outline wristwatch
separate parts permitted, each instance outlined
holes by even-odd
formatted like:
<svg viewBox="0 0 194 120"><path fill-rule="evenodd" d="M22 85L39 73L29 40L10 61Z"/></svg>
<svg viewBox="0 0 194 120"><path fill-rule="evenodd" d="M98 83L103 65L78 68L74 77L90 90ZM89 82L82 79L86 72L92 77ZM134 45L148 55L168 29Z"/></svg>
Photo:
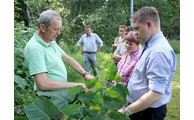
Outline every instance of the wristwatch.
<svg viewBox="0 0 194 120"><path fill-rule="evenodd" d="M89 73L86 71L84 74L82 74L84 78L86 76L84 75Z"/></svg>
<svg viewBox="0 0 194 120"><path fill-rule="evenodd" d="M129 116L131 113L128 108L127 106L124 110L126 115Z"/></svg>

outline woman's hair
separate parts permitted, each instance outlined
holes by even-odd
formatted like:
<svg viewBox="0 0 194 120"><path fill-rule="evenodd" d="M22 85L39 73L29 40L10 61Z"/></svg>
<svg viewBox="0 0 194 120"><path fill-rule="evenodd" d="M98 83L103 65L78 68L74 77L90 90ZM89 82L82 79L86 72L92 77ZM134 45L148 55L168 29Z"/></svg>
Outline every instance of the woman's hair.
<svg viewBox="0 0 194 120"><path fill-rule="evenodd" d="M139 43L140 45L140 40L137 39L137 37L135 37L134 31L131 31L131 33L130 31L126 37L126 41L132 42L138 45Z"/></svg>
<svg viewBox="0 0 194 120"><path fill-rule="evenodd" d="M160 20L158 12L156 8L154 7L150 7L146 6L144 7L143 7L134 14L130 20L134 22L140 23L144 24L149 20L153 22L155 26L159 27L160 25Z"/></svg>
<svg viewBox="0 0 194 120"><path fill-rule="evenodd" d="M134 28L131 26L127 26L125 29L125 31L134 31Z"/></svg>
<svg viewBox="0 0 194 120"><path fill-rule="evenodd" d="M59 14L52 10L47 10L43 12L40 14L40 16L38 22L38 29L40 26L40 24L44 24L46 28L46 30L48 30L48 26L49 26L53 17L55 17L59 20L62 20L61 16Z"/></svg>
<svg viewBox="0 0 194 120"><path fill-rule="evenodd" d="M125 30L126 26L127 25L121 25L120 24L119 29L122 28Z"/></svg>

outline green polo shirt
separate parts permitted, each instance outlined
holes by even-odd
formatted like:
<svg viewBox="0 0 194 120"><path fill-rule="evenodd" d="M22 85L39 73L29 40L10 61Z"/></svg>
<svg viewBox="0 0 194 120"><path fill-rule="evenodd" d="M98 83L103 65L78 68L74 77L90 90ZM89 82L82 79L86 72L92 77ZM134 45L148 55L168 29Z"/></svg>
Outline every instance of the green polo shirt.
<svg viewBox="0 0 194 120"><path fill-rule="evenodd" d="M45 72L47 73L47 77L50 79L62 82L67 82L67 73L66 68L64 64L62 58L63 53L64 55L64 51L59 47L55 41L51 42L51 44L50 45L46 43L38 36L36 31L30 40L27 44L25 48L24 56L25 58L25 62L27 65L29 69L30 73L30 75L34 76L36 74ZM35 84L34 89L37 91L39 91L36 81Z"/></svg>

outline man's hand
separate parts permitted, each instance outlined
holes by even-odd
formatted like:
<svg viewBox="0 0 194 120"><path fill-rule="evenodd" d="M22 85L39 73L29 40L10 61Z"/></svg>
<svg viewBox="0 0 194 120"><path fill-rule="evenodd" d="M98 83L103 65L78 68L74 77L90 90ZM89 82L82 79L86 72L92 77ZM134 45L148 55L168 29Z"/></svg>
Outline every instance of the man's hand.
<svg viewBox="0 0 194 120"><path fill-rule="evenodd" d="M81 48L81 52L83 55L85 51L82 49Z"/></svg>
<svg viewBox="0 0 194 120"><path fill-rule="evenodd" d="M96 56L99 51L96 51L95 54Z"/></svg>
<svg viewBox="0 0 194 120"><path fill-rule="evenodd" d="M93 76L89 74L85 74L84 76L86 80L94 79L94 76Z"/></svg>
<svg viewBox="0 0 194 120"><path fill-rule="evenodd" d="M120 109L119 108L118 112L125 114L124 108Z"/></svg>
<svg viewBox="0 0 194 120"><path fill-rule="evenodd" d="M87 93L89 92L89 90L86 86L86 85L82 83L81 85L84 89L84 92Z"/></svg>

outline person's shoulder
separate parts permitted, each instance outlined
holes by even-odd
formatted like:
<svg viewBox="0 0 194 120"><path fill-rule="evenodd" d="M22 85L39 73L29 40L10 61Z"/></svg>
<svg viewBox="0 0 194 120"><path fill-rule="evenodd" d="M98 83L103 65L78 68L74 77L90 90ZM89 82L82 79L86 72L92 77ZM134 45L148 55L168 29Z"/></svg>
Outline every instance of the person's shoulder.
<svg viewBox="0 0 194 120"><path fill-rule="evenodd" d="M42 45L39 43L34 39L30 39L26 45L25 49L28 50L32 51L33 50L42 50Z"/></svg>
<svg viewBox="0 0 194 120"><path fill-rule="evenodd" d="M99 36L95 33L91 33L91 36Z"/></svg>
<svg viewBox="0 0 194 120"><path fill-rule="evenodd" d="M86 37L86 34L84 34L80 37Z"/></svg>

